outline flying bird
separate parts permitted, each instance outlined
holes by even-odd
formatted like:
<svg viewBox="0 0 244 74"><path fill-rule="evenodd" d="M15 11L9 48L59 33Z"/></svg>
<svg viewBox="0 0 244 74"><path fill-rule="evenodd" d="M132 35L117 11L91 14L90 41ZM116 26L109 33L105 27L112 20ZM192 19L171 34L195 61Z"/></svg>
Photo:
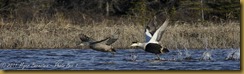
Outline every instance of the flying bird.
<svg viewBox="0 0 244 74"><path fill-rule="evenodd" d="M151 20L150 20L145 29L145 37L146 39L144 43L137 42L133 42L131 46L134 47L139 47L143 49L147 52L154 53L156 56L157 54L157 59L160 60L159 54L161 54L169 52L170 51L166 48L163 48L160 43L160 41L162 37L169 22L169 21L168 17L163 24L157 29L156 30L156 26L157 22L156 24L155 21L156 18L155 18Z"/></svg>
<svg viewBox="0 0 244 74"><path fill-rule="evenodd" d="M82 33L79 34L80 40L83 42L78 45L80 46L88 46L92 49L97 51L106 52L116 52L116 51L113 46L110 45L112 44L118 40L119 36L119 32L118 31L113 35L111 36L101 40L96 41L96 40L90 37L89 37L86 35Z"/></svg>

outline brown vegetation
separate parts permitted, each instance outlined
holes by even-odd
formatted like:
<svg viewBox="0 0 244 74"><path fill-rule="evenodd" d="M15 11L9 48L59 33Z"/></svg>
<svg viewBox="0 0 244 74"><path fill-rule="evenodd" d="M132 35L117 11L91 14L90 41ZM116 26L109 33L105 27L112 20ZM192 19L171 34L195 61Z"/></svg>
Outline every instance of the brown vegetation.
<svg viewBox="0 0 244 74"><path fill-rule="evenodd" d="M91 20L84 23L76 24L72 23L71 21L61 17L57 17L53 20L45 20L44 18L38 21L31 21L27 23L13 22L0 21L0 49L15 48L81 48L76 46L80 41L78 35L79 33L83 33L94 38L99 40L109 36L114 33L118 28L121 32L119 40L113 44L117 48L129 48L131 42L135 41L144 42L144 26L130 18L130 19L121 18L116 20L106 19L104 18L103 20L95 22ZM186 23L182 23L171 21L168 27L166 32L163 37L162 41L162 45L172 49L179 48L206 48L206 44L208 48L240 48L240 23L231 21L219 23L206 22L192 23L194 24ZM87 24L85 25L79 25L81 24Z"/></svg>
<svg viewBox="0 0 244 74"><path fill-rule="evenodd" d="M146 22L159 11L163 14L157 23L162 23L166 15L171 17L171 20L166 32L162 40L162 45L172 49L179 48L206 48L204 47L213 48L240 48L240 22L238 21L240 18L240 1L236 0L213 0L195 0L197 1L189 0L101 0L97 1L93 0L0 0L0 49L15 48L81 48L76 46L80 41L78 35L79 33L83 33L98 40L102 39L109 36L114 33L118 28L121 32L119 40L113 44L117 48L128 48L133 41L144 42L144 27Z"/></svg>

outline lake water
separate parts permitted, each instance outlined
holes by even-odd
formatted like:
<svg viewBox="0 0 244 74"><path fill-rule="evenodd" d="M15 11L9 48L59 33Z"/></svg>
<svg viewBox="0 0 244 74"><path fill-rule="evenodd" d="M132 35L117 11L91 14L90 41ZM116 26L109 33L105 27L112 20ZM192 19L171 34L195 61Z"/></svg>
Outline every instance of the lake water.
<svg viewBox="0 0 244 74"><path fill-rule="evenodd" d="M173 49L168 53L160 55L161 60L156 60L156 55L146 52L140 49L117 49L116 54L95 51L90 49L0 49L0 69L5 70L240 70L240 49L222 49L200 50L195 49L183 50L185 49L179 50L175 50Z"/></svg>

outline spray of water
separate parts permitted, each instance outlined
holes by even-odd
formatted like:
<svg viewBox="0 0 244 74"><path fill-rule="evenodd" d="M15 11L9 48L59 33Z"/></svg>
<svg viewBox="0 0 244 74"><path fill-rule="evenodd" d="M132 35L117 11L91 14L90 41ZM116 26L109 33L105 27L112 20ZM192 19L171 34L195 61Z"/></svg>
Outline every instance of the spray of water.
<svg viewBox="0 0 244 74"><path fill-rule="evenodd" d="M240 60L240 49L234 50L232 47L231 49L231 53L230 51L225 59L228 60Z"/></svg>
<svg viewBox="0 0 244 74"><path fill-rule="evenodd" d="M137 55L135 55L134 51L133 54L132 52L130 56L132 61L136 61L137 57Z"/></svg>
<svg viewBox="0 0 244 74"><path fill-rule="evenodd" d="M209 60L213 60L211 53L212 55L212 51L207 48L208 47L208 43L207 38L204 39L205 45L205 49L206 51L202 54L201 59L202 60L206 61Z"/></svg>
<svg viewBox="0 0 244 74"><path fill-rule="evenodd" d="M177 59L175 59L180 61L184 59L183 58L182 54L183 56L182 52L178 49L177 50Z"/></svg>
<svg viewBox="0 0 244 74"><path fill-rule="evenodd" d="M192 56L191 55L187 49L185 49L184 52L183 52L179 50L177 50L177 56L178 54L177 59L178 60L180 61L185 60L192 60Z"/></svg>
<svg viewBox="0 0 244 74"><path fill-rule="evenodd" d="M201 60L206 60L204 61L209 60L213 60L212 56L211 55L211 51L205 51L201 57Z"/></svg>
<svg viewBox="0 0 244 74"><path fill-rule="evenodd" d="M192 59L191 55L185 45L184 43L184 51L183 52L179 50L177 45L175 46L177 50L177 60L181 60L179 61L184 60L191 60ZM186 43L187 43L187 42L186 41Z"/></svg>
<svg viewBox="0 0 244 74"><path fill-rule="evenodd" d="M192 60L192 57L190 53L186 47L187 44L189 47L189 44L186 40L186 43L185 41L183 45L184 49L184 54L180 55L181 56L185 56L181 59L188 60Z"/></svg>
<svg viewBox="0 0 244 74"><path fill-rule="evenodd" d="M185 58L183 59L187 60L191 60L192 59L191 55L186 47L184 45L185 51L184 49L185 53Z"/></svg>
<svg viewBox="0 0 244 74"><path fill-rule="evenodd" d="M137 60L137 56L134 50L134 49L130 50L129 49L130 54L128 58L127 56L124 60L131 61L136 61Z"/></svg>
<svg viewBox="0 0 244 74"><path fill-rule="evenodd" d="M175 45L176 51L177 49L177 55L175 59L174 57L174 60L178 60L179 61L183 60L183 56L182 52L178 49L178 45L176 41Z"/></svg>

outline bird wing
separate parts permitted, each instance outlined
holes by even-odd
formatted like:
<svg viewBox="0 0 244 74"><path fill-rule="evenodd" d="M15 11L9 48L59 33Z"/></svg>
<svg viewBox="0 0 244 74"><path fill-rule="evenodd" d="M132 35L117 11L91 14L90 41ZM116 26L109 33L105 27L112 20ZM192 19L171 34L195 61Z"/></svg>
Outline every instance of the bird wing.
<svg viewBox="0 0 244 74"><path fill-rule="evenodd" d="M91 38L84 34L80 33L79 36L80 36L80 40L83 42L91 42L95 41L95 40Z"/></svg>
<svg viewBox="0 0 244 74"><path fill-rule="evenodd" d="M110 45L117 41L119 37L120 32L117 30L110 38L109 36L108 42L107 40L106 45Z"/></svg>
<svg viewBox="0 0 244 74"><path fill-rule="evenodd" d="M152 33L151 35L148 29L146 29L145 34L146 42L149 42L152 36Z"/></svg>
<svg viewBox="0 0 244 74"><path fill-rule="evenodd" d="M150 19L150 20L147 25L146 28L146 30L148 30L148 31L151 35L152 37L153 35L156 31L156 24L157 24L156 20L156 16L153 17L155 18ZM145 32L146 32L146 31L145 31Z"/></svg>
<svg viewBox="0 0 244 74"><path fill-rule="evenodd" d="M151 38L156 31L156 16L153 17L155 18L150 19L150 20L146 26L145 31L145 37L146 35L145 39L146 37L146 42L148 42L152 39Z"/></svg>
<svg viewBox="0 0 244 74"><path fill-rule="evenodd" d="M158 43L161 39L161 38L164 33L167 26L169 22L169 19L166 19L165 21L153 35L149 42L150 43Z"/></svg>
<svg viewBox="0 0 244 74"><path fill-rule="evenodd" d="M101 43L102 42L107 40L108 39L110 38L108 36L107 38L97 41L92 41L91 44Z"/></svg>

